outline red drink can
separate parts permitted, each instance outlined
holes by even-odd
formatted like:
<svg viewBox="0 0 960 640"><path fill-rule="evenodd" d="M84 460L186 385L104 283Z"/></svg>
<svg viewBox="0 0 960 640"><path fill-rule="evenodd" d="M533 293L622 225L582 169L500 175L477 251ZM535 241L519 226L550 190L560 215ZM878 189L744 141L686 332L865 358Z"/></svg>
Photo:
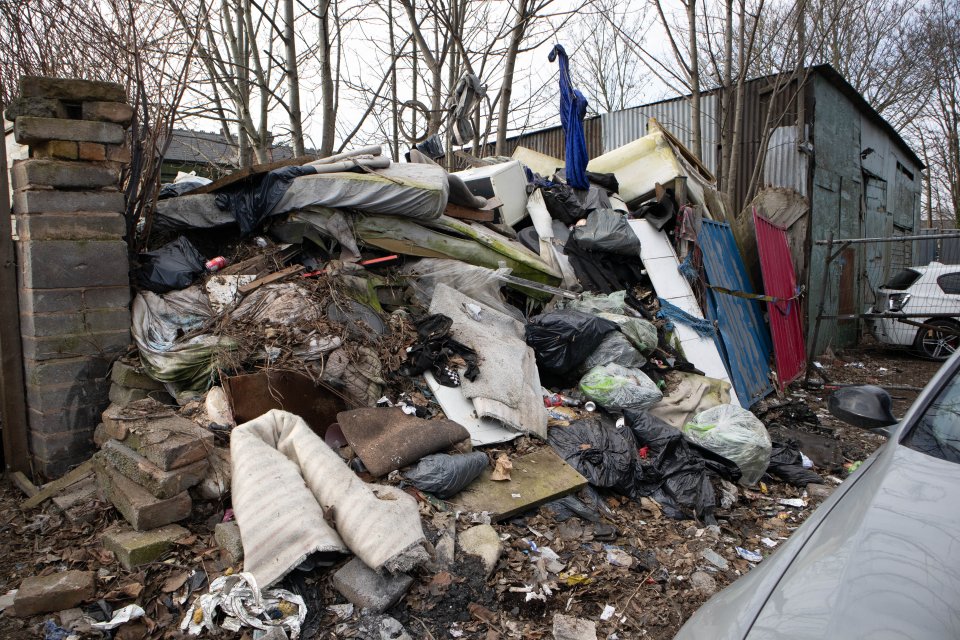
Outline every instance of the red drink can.
<svg viewBox="0 0 960 640"><path fill-rule="evenodd" d="M227 266L228 262L226 258L222 256L219 256L207 261L205 265L207 271L211 272L215 272L220 270Z"/></svg>

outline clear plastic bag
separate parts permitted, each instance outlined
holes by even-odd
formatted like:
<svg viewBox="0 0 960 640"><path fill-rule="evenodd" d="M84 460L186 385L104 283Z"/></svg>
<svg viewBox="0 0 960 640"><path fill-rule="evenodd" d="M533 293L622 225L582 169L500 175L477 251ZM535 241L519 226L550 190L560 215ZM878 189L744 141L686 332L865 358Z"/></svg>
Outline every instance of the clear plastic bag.
<svg viewBox="0 0 960 640"><path fill-rule="evenodd" d="M627 307L625 301L626 295L626 291L618 291L605 295L595 295L588 292L582 294L581 299L570 301L564 308L576 310L581 312L594 314L601 313L624 314Z"/></svg>
<svg viewBox="0 0 960 640"><path fill-rule="evenodd" d="M658 343L658 335L656 326L646 320L639 318L635 318L625 315L609 313L597 313L599 317L613 321L619 326L620 330L635 347L640 350L645 352L650 351L657 347Z"/></svg>
<svg viewBox="0 0 960 640"><path fill-rule="evenodd" d="M477 301L519 320L525 320L522 312L505 301L499 290L505 285L498 275L508 275L511 270L507 268L494 270L468 264L457 260L425 258L403 268L401 274L416 280L410 285L418 302L425 307L429 307L437 284L444 284Z"/></svg>
<svg viewBox="0 0 960 640"><path fill-rule="evenodd" d="M580 381L579 388L587 397L606 409L611 411L642 410L653 406L662 400L662 394L655 383L640 370L627 368L616 364L607 364L590 370Z"/></svg>
<svg viewBox="0 0 960 640"><path fill-rule="evenodd" d="M583 363L583 372L588 371L592 368L612 363L629 368L640 368L646 363L646 359L631 343L626 336L618 331L614 331L607 334L598 346Z"/></svg>
<svg viewBox="0 0 960 640"><path fill-rule="evenodd" d="M442 499L452 497L461 491L482 473L489 463L487 455L482 452L473 452L466 454L454 455L438 453L426 456L420 460L413 469L404 474L405 478L418 489L434 495Z"/></svg>
<svg viewBox="0 0 960 640"><path fill-rule="evenodd" d="M770 437L763 423L749 411L738 406L728 404L715 407L702 412L683 426L682 432L689 440L707 449L736 463L742 472L741 484L752 485L760 480L770 463L772 444Z"/></svg>

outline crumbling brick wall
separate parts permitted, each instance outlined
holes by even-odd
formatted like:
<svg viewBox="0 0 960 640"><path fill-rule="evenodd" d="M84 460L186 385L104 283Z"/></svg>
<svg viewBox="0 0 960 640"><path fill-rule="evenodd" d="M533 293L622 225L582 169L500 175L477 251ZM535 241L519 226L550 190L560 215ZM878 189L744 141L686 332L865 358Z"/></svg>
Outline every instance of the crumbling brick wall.
<svg viewBox="0 0 960 640"><path fill-rule="evenodd" d="M30 159L16 161L11 171L18 268L19 306L28 414L29 442L35 469L46 476L56 476L89 456L93 448L92 434L108 401L110 363L130 345L130 295L124 195L119 189L119 174L129 157L125 131L133 116L123 88L119 84L69 79L23 77L19 97L6 112L13 118L15 140L30 147Z"/></svg>

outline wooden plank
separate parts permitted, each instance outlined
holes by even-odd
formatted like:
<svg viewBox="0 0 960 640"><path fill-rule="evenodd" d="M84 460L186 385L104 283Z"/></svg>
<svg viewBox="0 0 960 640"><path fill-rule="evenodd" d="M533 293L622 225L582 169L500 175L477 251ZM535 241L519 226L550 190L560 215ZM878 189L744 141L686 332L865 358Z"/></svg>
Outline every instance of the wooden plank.
<svg viewBox="0 0 960 640"><path fill-rule="evenodd" d="M40 490L27 478L25 474L19 471L15 471L9 476L14 485L18 488L29 498L34 497Z"/></svg>
<svg viewBox="0 0 960 640"><path fill-rule="evenodd" d="M257 165L240 169L207 185L202 186L192 190L183 195L194 195L214 192L225 187L236 183L252 176L260 175L287 166L299 166L318 159L318 156L310 155L305 155L274 162Z"/></svg>
<svg viewBox="0 0 960 640"><path fill-rule="evenodd" d="M444 213L449 216L459 219L483 222L490 222L494 221L495 215L492 210L488 211L464 207L450 203L448 203L445 209Z"/></svg>
<svg viewBox="0 0 960 640"><path fill-rule="evenodd" d="M240 294L245 295L257 289L262 286L276 282L291 275L298 273L305 268L301 265L294 265L260 278L238 288Z"/></svg>
<svg viewBox="0 0 960 640"><path fill-rule="evenodd" d="M33 496L25 501L20 505L22 509L31 509L41 504L46 500L59 492L65 488L77 482L93 472L92 462L88 460L77 467L62 477L47 484Z"/></svg>
<svg viewBox="0 0 960 640"><path fill-rule="evenodd" d="M0 422L2 426L2 439L5 468L29 474L31 468L31 460L28 444L28 427L22 349L19 321L19 302L17 278L17 260L11 233L8 177L5 145L0 145L0 300L4 300L4 310L0 317L0 402Z"/></svg>
<svg viewBox="0 0 960 640"><path fill-rule="evenodd" d="M490 480L492 470L488 467L480 476L449 502L460 510L472 512L489 512L492 522L498 522L529 510L550 501L573 493L586 486L587 480L547 446L538 451L512 460L511 480L497 482Z"/></svg>

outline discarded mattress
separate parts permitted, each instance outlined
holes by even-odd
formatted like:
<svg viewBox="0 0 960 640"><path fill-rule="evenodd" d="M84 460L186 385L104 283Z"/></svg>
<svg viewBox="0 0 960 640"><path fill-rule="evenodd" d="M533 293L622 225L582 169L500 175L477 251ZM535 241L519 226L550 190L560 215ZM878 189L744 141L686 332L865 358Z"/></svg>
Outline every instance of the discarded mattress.
<svg viewBox="0 0 960 640"><path fill-rule="evenodd" d="M457 443L468 439L470 435L464 427L450 420L426 420L407 414L400 408L372 408L368 407L339 413L336 419L349 444L373 476L378 477L416 462L427 455L446 450Z"/></svg>
<svg viewBox="0 0 960 640"><path fill-rule="evenodd" d="M374 571L405 572L430 559L422 545L424 537L416 501L402 491L391 486L369 485L360 480L302 419L287 412L273 410L260 417L237 427L231 434L232 501L243 544L245 570L254 575L259 585L266 587L275 583L315 552L352 552Z"/></svg>
<svg viewBox="0 0 960 640"><path fill-rule="evenodd" d="M524 324L476 301L443 284L436 287L429 313L446 315L453 320L451 333L455 338L481 355L480 374L474 382L463 378L461 386L464 396L473 401L478 416L492 418L515 430L530 433L547 439L547 415L542 400L542 392L534 351L524 342Z"/></svg>
<svg viewBox="0 0 960 640"><path fill-rule="evenodd" d="M437 165L409 163L395 165L369 173L344 172L301 176L293 180L286 192L274 208L270 211L270 215L277 215L314 206L333 206L365 213L400 216L430 221L441 216L447 205L449 190L446 172Z"/></svg>

